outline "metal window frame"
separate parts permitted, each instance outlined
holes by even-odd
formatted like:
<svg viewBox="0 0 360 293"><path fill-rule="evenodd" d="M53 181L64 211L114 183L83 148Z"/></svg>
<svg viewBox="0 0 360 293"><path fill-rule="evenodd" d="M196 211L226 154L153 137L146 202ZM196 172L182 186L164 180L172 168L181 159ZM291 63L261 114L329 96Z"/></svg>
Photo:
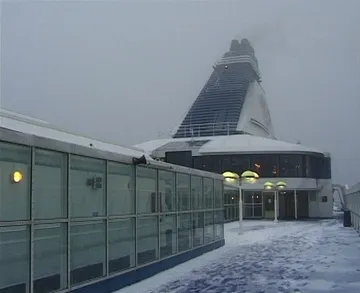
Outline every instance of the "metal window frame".
<svg viewBox="0 0 360 293"><path fill-rule="evenodd" d="M26 226L29 237L29 269L28 284L26 293L34 293L34 265L35 225L44 224L62 224L66 225L64 233L66 245L66 288L62 288L57 292L65 292L86 286L148 265L186 252L209 244L204 242L205 224L205 214L212 211L213 219L213 227L215 227L214 220L215 212L222 212L223 208L215 208L215 182L214 178L210 176L181 172L174 170L168 172L174 173L174 193L175 209L167 212L162 213L159 207L159 176L160 168L152 167L156 172L156 183L157 209L155 213L150 213L138 214L137 167L133 165L132 174L132 191L134 206L134 213L109 216L109 189L108 185L109 165L113 160L104 159L105 163L105 176L103 184L104 192L105 215L98 217L90 217L72 218L71 215L71 164L73 154L69 152L62 152L66 157L66 164L64 172L66 180L66 193L64 193L66 200L66 218L40 219L35 219L35 201L34 192L35 178L34 174L35 164L35 152L38 148L31 145L30 149L31 159L29 165L31 179L29 189L30 216L28 220L7 222L0 222L0 227L10 227L22 225ZM71 284L71 225L91 223L93 222L101 222L105 230L105 263L103 276L89 280L80 284ZM110 274L109 269L109 221L129 218L133 219L135 240L134 241L135 265L126 270L116 273ZM138 263L138 219L147 216L157 217L157 234L158 256L155 261L140 265ZM179 218L183 214L189 214L191 225L195 213L203 213L203 242L200 246L194 247L192 232L190 242L190 249L179 253L179 233L180 222ZM160 217L163 215L170 215L175 216L176 236L176 251L167 257L161 258L161 230ZM185 174L189 182L188 191L188 209L184 210L179 198L178 186L179 182L178 175ZM193 208L192 197L192 176L200 177L202 190L201 194L203 206L195 210ZM205 207L204 188L203 183L205 178L212 178L212 208ZM215 238L215 230L213 233L213 243L221 238ZM222 185L222 191L221 198L223 199L224 189ZM60 151L48 149L50 151ZM100 159L90 157L90 159ZM61 270L60 274L65 273ZM74 154L76 157L80 154ZM61 287L65 284L61 283Z"/></svg>

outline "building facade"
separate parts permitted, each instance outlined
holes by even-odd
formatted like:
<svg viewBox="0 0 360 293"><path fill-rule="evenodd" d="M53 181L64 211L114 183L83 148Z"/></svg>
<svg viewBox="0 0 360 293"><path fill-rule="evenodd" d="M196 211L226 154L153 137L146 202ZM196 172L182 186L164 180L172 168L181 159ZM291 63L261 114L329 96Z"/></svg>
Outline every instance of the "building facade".
<svg viewBox="0 0 360 293"><path fill-rule="evenodd" d="M142 143L135 146L145 151L152 157L171 163L221 174L226 171L234 172L240 175L244 170L251 170L257 172L261 178L256 184L243 186L244 218L274 218L274 192L263 192L263 184L267 181L285 181L288 188L281 193L279 199L279 219L323 218L332 217L332 203L331 158L328 153L298 144L287 143L276 139L269 110L261 81L257 58L253 48L247 39L239 41L233 40L228 51L213 65L213 71L205 85L179 125L173 133L172 138L160 139ZM237 208L238 197L229 195L225 200L225 216L227 220L233 219Z"/></svg>
<svg viewBox="0 0 360 293"><path fill-rule="evenodd" d="M149 160L145 165L134 165L132 156L139 157L143 153L130 149L127 154L112 152L3 128L0 130L0 293L94 292L110 292L145 278L224 244L223 209L223 176L211 173Z"/></svg>

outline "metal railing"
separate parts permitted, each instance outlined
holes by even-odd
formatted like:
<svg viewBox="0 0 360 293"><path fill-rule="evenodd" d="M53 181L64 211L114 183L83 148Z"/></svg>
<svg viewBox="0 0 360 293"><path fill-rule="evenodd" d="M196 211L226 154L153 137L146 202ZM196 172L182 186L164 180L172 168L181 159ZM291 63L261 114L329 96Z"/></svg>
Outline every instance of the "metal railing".
<svg viewBox="0 0 360 293"><path fill-rule="evenodd" d="M260 73L257 65L254 60L252 56L248 55L240 55L242 56L238 56L224 57L219 60L215 63L215 67L219 65L225 65L235 63L243 63L247 62L250 63L253 68L258 76L260 77Z"/></svg>
<svg viewBox="0 0 360 293"><path fill-rule="evenodd" d="M344 199L346 210L347 208L350 212L351 216L351 223L354 228L359 232L360 232L360 183L359 183L350 189L348 193L345 194Z"/></svg>
<svg viewBox="0 0 360 293"><path fill-rule="evenodd" d="M191 124L181 125L178 129L176 133L176 137L196 137L226 135L235 134L237 131L238 122L219 122L215 123L211 123Z"/></svg>

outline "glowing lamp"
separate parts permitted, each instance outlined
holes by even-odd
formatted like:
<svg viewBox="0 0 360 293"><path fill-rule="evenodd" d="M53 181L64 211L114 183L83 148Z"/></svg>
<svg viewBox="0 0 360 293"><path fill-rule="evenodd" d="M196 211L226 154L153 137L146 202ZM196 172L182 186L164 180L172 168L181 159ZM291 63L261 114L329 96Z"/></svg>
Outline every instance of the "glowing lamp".
<svg viewBox="0 0 360 293"><path fill-rule="evenodd" d="M284 189L285 189L287 185L286 184L285 182L281 181L279 181L276 185L276 186L279 190Z"/></svg>
<svg viewBox="0 0 360 293"><path fill-rule="evenodd" d="M23 174L19 171L15 171L12 175L12 180L14 183L18 183L22 181L23 177Z"/></svg>
<svg viewBox="0 0 360 293"><path fill-rule="evenodd" d="M266 190L270 190L274 188L274 184L271 182L266 182L265 184L264 182L264 187Z"/></svg>
<svg viewBox="0 0 360 293"><path fill-rule="evenodd" d="M228 183L233 183L239 180L239 175L233 172L227 171L222 174L225 179L225 181L230 182Z"/></svg>
<svg viewBox="0 0 360 293"><path fill-rule="evenodd" d="M259 178L259 176L256 172L250 171L246 171L241 174L241 179L246 183L252 183L252 184L256 182Z"/></svg>

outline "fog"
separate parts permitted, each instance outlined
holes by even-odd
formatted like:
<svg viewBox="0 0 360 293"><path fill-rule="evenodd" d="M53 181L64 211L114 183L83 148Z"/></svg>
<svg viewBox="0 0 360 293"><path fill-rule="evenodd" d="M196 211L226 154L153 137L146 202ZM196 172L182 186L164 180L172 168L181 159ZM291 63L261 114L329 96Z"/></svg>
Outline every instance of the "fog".
<svg viewBox="0 0 360 293"><path fill-rule="evenodd" d="M3 1L1 15L1 107L43 119L67 129L104 140L129 145L165 136L180 122L212 72L212 65L229 47L231 39L247 37L254 46L277 138L285 141L296 142L330 152L332 156L332 168L334 183L352 184L360 180L359 162L360 136L357 131L360 122L360 1L305 0L167 1Z"/></svg>

